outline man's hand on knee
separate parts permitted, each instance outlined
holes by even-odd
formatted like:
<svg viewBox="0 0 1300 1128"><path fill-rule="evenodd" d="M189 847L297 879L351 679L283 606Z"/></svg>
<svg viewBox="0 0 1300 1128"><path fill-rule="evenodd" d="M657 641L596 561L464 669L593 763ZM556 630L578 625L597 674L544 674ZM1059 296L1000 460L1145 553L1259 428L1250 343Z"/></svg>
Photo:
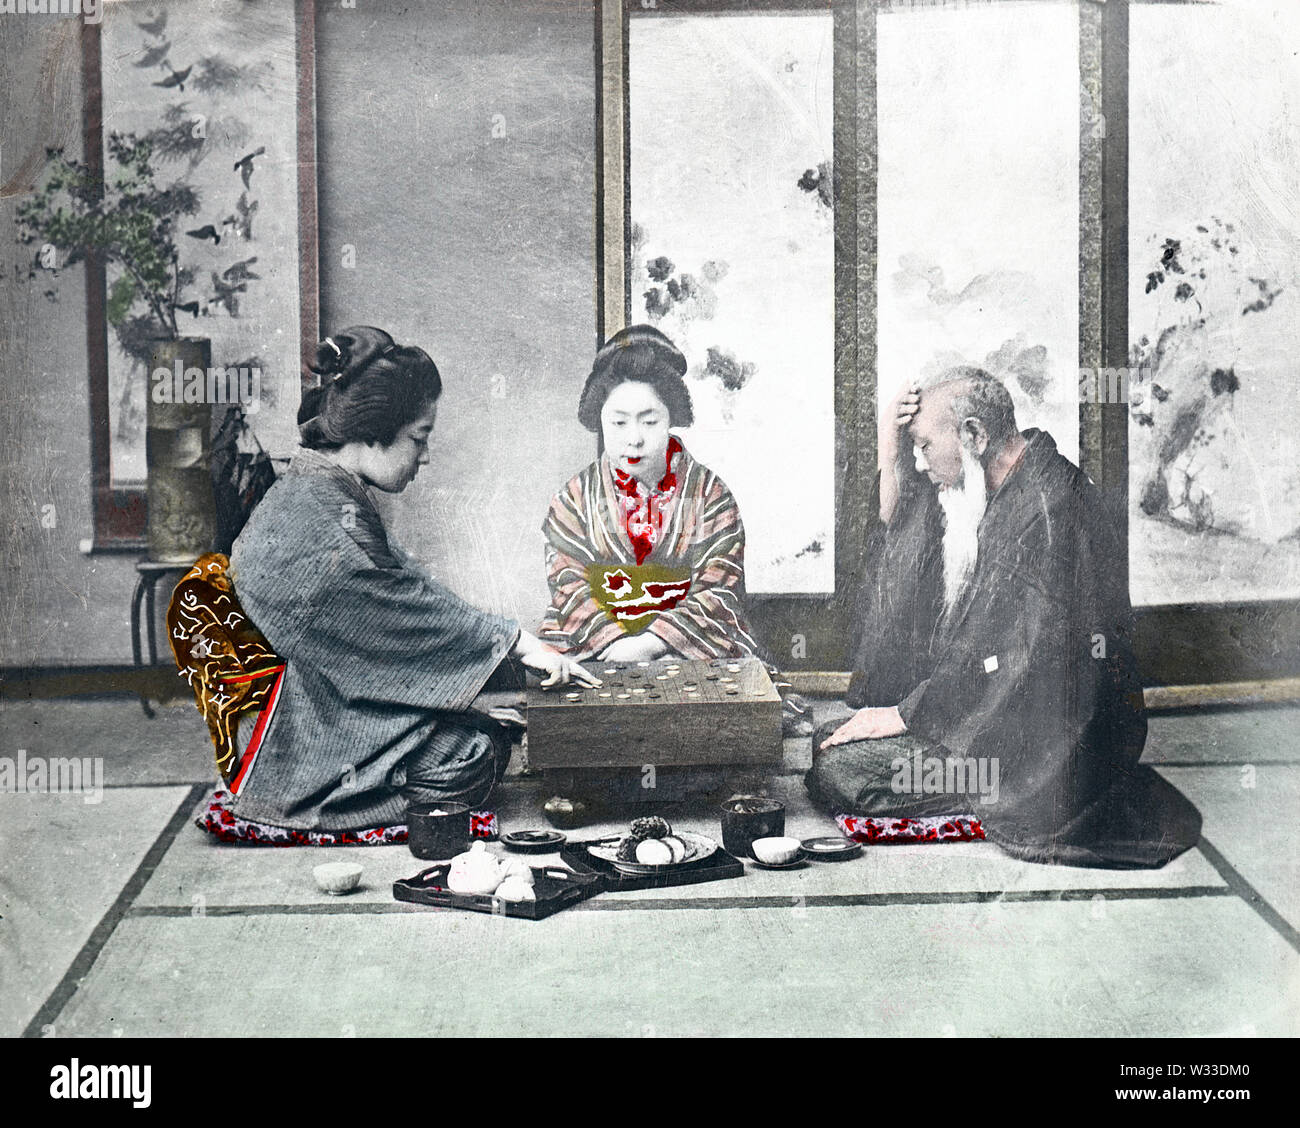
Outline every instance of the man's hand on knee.
<svg viewBox="0 0 1300 1128"><path fill-rule="evenodd" d="M880 708L870 707L861 709L823 741L818 751L837 745L864 740L881 739L900 735L908 731L897 707Z"/></svg>

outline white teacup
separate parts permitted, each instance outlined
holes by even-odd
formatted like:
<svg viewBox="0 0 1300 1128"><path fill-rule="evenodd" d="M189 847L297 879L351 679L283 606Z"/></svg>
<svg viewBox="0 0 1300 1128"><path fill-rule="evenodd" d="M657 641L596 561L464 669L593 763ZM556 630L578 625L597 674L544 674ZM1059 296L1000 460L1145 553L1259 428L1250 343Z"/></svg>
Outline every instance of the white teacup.
<svg viewBox="0 0 1300 1128"><path fill-rule="evenodd" d="M313 871L316 882L322 891L332 895L341 895L350 892L357 887L363 869L358 863L334 862L317 865Z"/></svg>
<svg viewBox="0 0 1300 1128"><path fill-rule="evenodd" d="M754 856L758 861L771 865L781 865L791 863L799 857L802 843L794 837L782 837L767 837L754 840L751 847Z"/></svg>

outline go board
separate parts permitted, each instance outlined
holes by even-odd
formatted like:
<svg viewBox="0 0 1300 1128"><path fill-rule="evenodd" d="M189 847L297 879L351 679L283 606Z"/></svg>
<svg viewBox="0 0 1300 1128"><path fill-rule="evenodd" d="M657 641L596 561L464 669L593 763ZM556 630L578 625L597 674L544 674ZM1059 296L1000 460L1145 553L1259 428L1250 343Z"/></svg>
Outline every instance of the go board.
<svg viewBox="0 0 1300 1128"><path fill-rule="evenodd" d="M599 688L572 685L544 690L534 685L527 690L529 763L539 768L643 767L647 765L780 765L782 755L781 701L762 662L751 658L617 663L587 661L583 665L603 681Z"/></svg>

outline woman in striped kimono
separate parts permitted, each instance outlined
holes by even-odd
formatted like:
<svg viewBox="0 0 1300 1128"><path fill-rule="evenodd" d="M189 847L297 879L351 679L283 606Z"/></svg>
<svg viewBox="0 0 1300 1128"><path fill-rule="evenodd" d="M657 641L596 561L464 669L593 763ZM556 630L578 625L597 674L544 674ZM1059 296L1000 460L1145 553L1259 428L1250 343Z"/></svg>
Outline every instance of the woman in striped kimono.
<svg viewBox="0 0 1300 1128"><path fill-rule="evenodd" d="M697 659L762 655L741 607L744 590L744 532L738 505L722 479L691 456L671 430L693 422L690 395L683 378L687 365L684 355L659 330L639 324L620 331L599 350L579 403L579 421L603 437L603 454L555 495L543 526L551 600L540 636L566 654L625 662L673 657ZM786 732L808 729L806 706L796 696L785 694Z"/></svg>
<svg viewBox="0 0 1300 1128"><path fill-rule="evenodd" d="M234 814L248 820L307 830L347 830L404 822L407 804L456 800L481 805L504 770L510 743L503 727L473 706L492 671L509 655L546 675L545 684L598 681L578 665L506 619L476 609L418 569L390 542L371 491L401 492L429 460L428 447L442 385L434 362L419 348L399 346L382 330L359 326L325 340L317 360L322 386L306 394L298 417L303 448L256 508L232 550L231 577L243 609L287 667L254 732L258 742L249 755L247 739L232 786Z"/></svg>

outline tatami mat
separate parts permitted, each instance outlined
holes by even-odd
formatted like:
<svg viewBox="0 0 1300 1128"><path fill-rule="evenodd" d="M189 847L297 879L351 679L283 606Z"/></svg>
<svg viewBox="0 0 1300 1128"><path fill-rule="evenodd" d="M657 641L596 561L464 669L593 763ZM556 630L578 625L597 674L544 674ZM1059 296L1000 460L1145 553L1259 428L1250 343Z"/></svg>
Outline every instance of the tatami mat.
<svg viewBox="0 0 1300 1128"><path fill-rule="evenodd" d="M1204 898L1179 902L1176 914L1157 901L1110 904L1099 915L1089 903L762 909L703 916L689 912L563 913L542 923L454 913L325 916L135 917L125 920L63 1016L62 1032L79 1035L177 1035L218 1028L224 1036L583 1035L1038 1035L1295 1034L1298 956L1237 899Z"/></svg>
<svg viewBox="0 0 1300 1128"><path fill-rule="evenodd" d="M1296 829L1300 805L1300 764L1292 766L1259 766L1248 772L1239 767L1161 769L1203 812L1203 836L1215 845L1246 881L1288 920L1292 927L1300 930L1300 841Z"/></svg>
<svg viewBox="0 0 1300 1128"><path fill-rule="evenodd" d="M0 794L0 986L0 1036L20 1035L58 983L189 791L186 787L105 790L100 803L85 803L83 795Z"/></svg>
<svg viewBox="0 0 1300 1128"><path fill-rule="evenodd" d="M1210 709L1170 714L1150 714L1148 725L1148 738L1142 760L1154 764L1187 764L1194 765L1268 763L1300 763L1300 706Z"/></svg>
<svg viewBox="0 0 1300 1128"><path fill-rule="evenodd" d="M0 795L3 878L0 1035L48 1024L52 1034L184 1035L214 1029L234 1035L547 1034L667 1035L709 1034L1200 1035L1300 1034L1297 846L1289 831L1300 787L1284 708L1153 718L1148 757L1202 809L1207 842L1159 871L1101 871L1016 863L988 843L868 847L855 859L690 886L605 894L538 923L404 905L392 900L391 882L425 867L406 847L309 849L226 846L193 827L189 780L210 778L209 750L193 709L166 709L152 722L125 700L47 704L3 711L3 734L30 750L105 756L104 802L87 806L79 797ZM836 833L831 817L812 808L802 783L808 741L787 741L785 768L766 787L787 803L787 832L799 837ZM719 796L678 804L645 803L568 833L575 839L619 833L633 814L660 810L679 827L720 838ZM495 804L506 831L546 826L540 807L554 787L536 776L510 779ZM362 886L351 896L332 899L315 888L312 867L335 859L363 865Z"/></svg>
<svg viewBox="0 0 1300 1128"><path fill-rule="evenodd" d="M156 716L146 717L138 697L123 694L97 698L23 701L0 700L0 744L7 748L24 748L32 755L101 757L104 761L105 782L108 787L203 781L215 775L214 758L208 731L192 699L154 705Z"/></svg>

